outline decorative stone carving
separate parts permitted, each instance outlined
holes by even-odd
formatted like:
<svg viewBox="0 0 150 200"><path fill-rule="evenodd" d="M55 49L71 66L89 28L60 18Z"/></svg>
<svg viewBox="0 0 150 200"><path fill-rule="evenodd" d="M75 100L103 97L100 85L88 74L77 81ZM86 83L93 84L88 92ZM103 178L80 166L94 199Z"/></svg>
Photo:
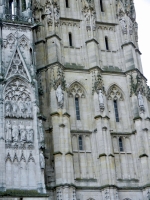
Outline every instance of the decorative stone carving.
<svg viewBox="0 0 150 200"><path fill-rule="evenodd" d="M20 142L25 143L26 141L27 132L24 125L22 121L21 121L19 126L20 138Z"/></svg>
<svg viewBox="0 0 150 200"><path fill-rule="evenodd" d="M4 42L4 48L8 48L6 47L9 46L11 50L13 46L14 45L16 40L15 36L11 33L7 36L7 38Z"/></svg>
<svg viewBox="0 0 150 200"><path fill-rule="evenodd" d="M134 24L135 36L135 41L138 42L138 23L136 21Z"/></svg>
<svg viewBox="0 0 150 200"><path fill-rule="evenodd" d="M106 200L110 200L110 195L108 190L105 190L105 198Z"/></svg>
<svg viewBox="0 0 150 200"><path fill-rule="evenodd" d="M6 121L6 132L5 130L6 134L6 137L5 138L6 142L9 142L7 143L12 142L12 126L10 121L8 121L10 120Z"/></svg>
<svg viewBox="0 0 150 200"><path fill-rule="evenodd" d="M27 79L29 79L28 75L26 71L25 67L19 54L20 54L18 51L17 49L13 57L10 65L7 72L6 77L8 78L14 75L19 75L25 77Z"/></svg>
<svg viewBox="0 0 150 200"><path fill-rule="evenodd" d="M42 150L40 153L40 163L41 169L45 169L45 161L44 156Z"/></svg>
<svg viewBox="0 0 150 200"><path fill-rule="evenodd" d="M19 139L19 128L15 120L12 125L12 139L13 143L17 143Z"/></svg>
<svg viewBox="0 0 150 200"><path fill-rule="evenodd" d="M138 102L140 109L140 111L144 111L144 104L143 97L140 92L139 90L138 98Z"/></svg>
<svg viewBox="0 0 150 200"><path fill-rule="evenodd" d="M59 109L60 108L63 108L64 102L64 96L62 88L61 90L61 85L59 85L56 91L56 95Z"/></svg>
<svg viewBox="0 0 150 200"><path fill-rule="evenodd" d="M24 84L24 82L19 79L16 79L7 86L5 93L5 116L8 117L25 118L32 118L32 105L30 95L30 93L28 89Z"/></svg>
<svg viewBox="0 0 150 200"><path fill-rule="evenodd" d="M77 82L76 82L72 84L68 90L69 97L73 97L78 96L78 97L85 98L85 92L82 86Z"/></svg>
<svg viewBox="0 0 150 200"><path fill-rule="evenodd" d="M93 95L95 91L96 92L98 93L100 89L104 94L105 92L105 90L103 81L102 77L100 73L101 72L97 70L93 70L92 73L92 85L93 85L92 89L92 93Z"/></svg>
<svg viewBox="0 0 150 200"><path fill-rule="evenodd" d="M140 91L142 95L145 95L145 89L142 78L140 74L137 74L136 77L133 77L133 75L130 75L130 80L131 84L130 91L130 96L134 95L132 94L138 95L139 91Z"/></svg>
<svg viewBox="0 0 150 200"><path fill-rule="evenodd" d="M38 120L38 129L39 137L39 141L42 147L44 144L44 134L43 127L42 120Z"/></svg>
<svg viewBox="0 0 150 200"><path fill-rule="evenodd" d="M124 100L123 95L121 91L118 87L117 85L113 85L113 87L112 85L108 92L107 98L109 99L107 100L117 100L118 98L119 101L123 101Z"/></svg>
<svg viewBox="0 0 150 200"><path fill-rule="evenodd" d="M102 112L103 112L105 107L104 106L104 100L102 90L99 90L98 95L99 102L100 110Z"/></svg>
<svg viewBox="0 0 150 200"><path fill-rule="evenodd" d="M122 29L122 33L125 34L127 34L127 23L125 17L121 17L119 21Z"/></svg>
<svg viewBox="0 0 150 200"><path fill-rule="evenodd" d="M22 35L19 39L19 46L25 48L25 47L29 48L29 42L28 38L24 35Z"/></svg>
<svg viewBox="0 0 150 200"><path fill-rule="evenodd" d="M150 100L150 87L148 85L146 91L146 96L148 100L149 102Z"/></svg>
<svg viewBox="0 0 150 200"><path fill-rule="evenodd" d="M45 6L44 10L43 17L46 17L48 26L52 26L54 24L56 27L59 23L59 21L60 15L59 17L60 9L61 8L59 8L57 0L47 0Z"/></svg>
<svg viewBox="0 0 150 200"><path fill-rule="evenodd" d="M96 12L94 6L94 1L92 0L84 0L83 3L83 9L82 11L86 22L86 26L87 30L95 31L96 29Z"/></svg>

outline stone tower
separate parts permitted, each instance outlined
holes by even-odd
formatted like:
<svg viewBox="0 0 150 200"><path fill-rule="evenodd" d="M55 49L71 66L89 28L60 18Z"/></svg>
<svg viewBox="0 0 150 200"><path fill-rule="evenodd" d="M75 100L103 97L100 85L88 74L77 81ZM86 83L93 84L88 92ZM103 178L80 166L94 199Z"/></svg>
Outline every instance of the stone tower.
<svg viewBox="0 0 150 200"><path fill-rule="evenodd" d="M147 85L147 81L143 74L138 43L138 28L133 0L10 0L0 0L0 81L0 195L19 197L36 197L36 199L61 200L150 200L150 89Z"/></svg>

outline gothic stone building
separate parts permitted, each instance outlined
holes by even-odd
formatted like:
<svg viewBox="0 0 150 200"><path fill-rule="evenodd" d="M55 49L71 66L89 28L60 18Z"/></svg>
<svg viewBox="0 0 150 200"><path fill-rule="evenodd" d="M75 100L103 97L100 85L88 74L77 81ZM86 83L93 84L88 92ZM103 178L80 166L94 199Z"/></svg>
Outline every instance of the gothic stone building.
<svg viewBox="0 0 150 200"><path fill-rule="evenodd" d="M150 200L150 89L147 85L147 81L143 74L138 43L138 28L133 0L10 0L0 0L0 113L0 199L23 200L115 200Z"/></svg>

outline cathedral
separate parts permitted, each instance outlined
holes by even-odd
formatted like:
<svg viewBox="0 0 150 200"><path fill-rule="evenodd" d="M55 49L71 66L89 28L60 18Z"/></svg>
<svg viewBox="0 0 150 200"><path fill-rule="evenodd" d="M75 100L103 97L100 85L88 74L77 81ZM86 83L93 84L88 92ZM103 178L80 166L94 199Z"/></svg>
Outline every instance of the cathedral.
<svg viewBox="0 0 150 200"><path fill-rule="evenodd" d="M136 20L136 14L133 0L0 0L0 200L150 200L150 88L147 84L147 80L143 73L138 42L138 24Z"/></svg>

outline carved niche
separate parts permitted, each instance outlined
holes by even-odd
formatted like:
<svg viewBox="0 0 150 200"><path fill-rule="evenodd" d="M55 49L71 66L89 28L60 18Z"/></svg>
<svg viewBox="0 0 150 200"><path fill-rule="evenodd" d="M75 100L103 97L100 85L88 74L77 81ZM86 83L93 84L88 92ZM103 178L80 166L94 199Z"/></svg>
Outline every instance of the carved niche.
<svg viewBox="0 0 150 200"><path fill-rule="evenodd" d="M119 101L123 101L124 100L123 95L121 91L117 85L113 85L113 87L112 85L108 92L107 96L108 100L117 100L118 98Z"/></svg>
<svg viewBox="0 0 150 200"><path fill-rule="evenodd" d="M138 94L140 90L141 94L145 96L145 88L143 80L141 75L139 74L141 73L137 73L136 75L132 74L134 75L131 74L130 77L130 96L134 95L132 94L138 95Z"/></svg>
<svg viewBox="0 0 150 200"><path fill-rule="evenodd" d="M86 26L87 30L91 30L95 31L96 29L96 13L94 5L94 1L92 0L84 0L83 3L83 7L82 12L84 16L86 22Z"/></svg>
<svg viewBox="0 0 150 200"><path fill-rule="evenodd" d="M5 39L3 45L4 43L4 48L7 48L8 45L10 48L11 50L13 46L14 45L16 40L15 36L11 33L7 36L6 41Z"/></svg>

